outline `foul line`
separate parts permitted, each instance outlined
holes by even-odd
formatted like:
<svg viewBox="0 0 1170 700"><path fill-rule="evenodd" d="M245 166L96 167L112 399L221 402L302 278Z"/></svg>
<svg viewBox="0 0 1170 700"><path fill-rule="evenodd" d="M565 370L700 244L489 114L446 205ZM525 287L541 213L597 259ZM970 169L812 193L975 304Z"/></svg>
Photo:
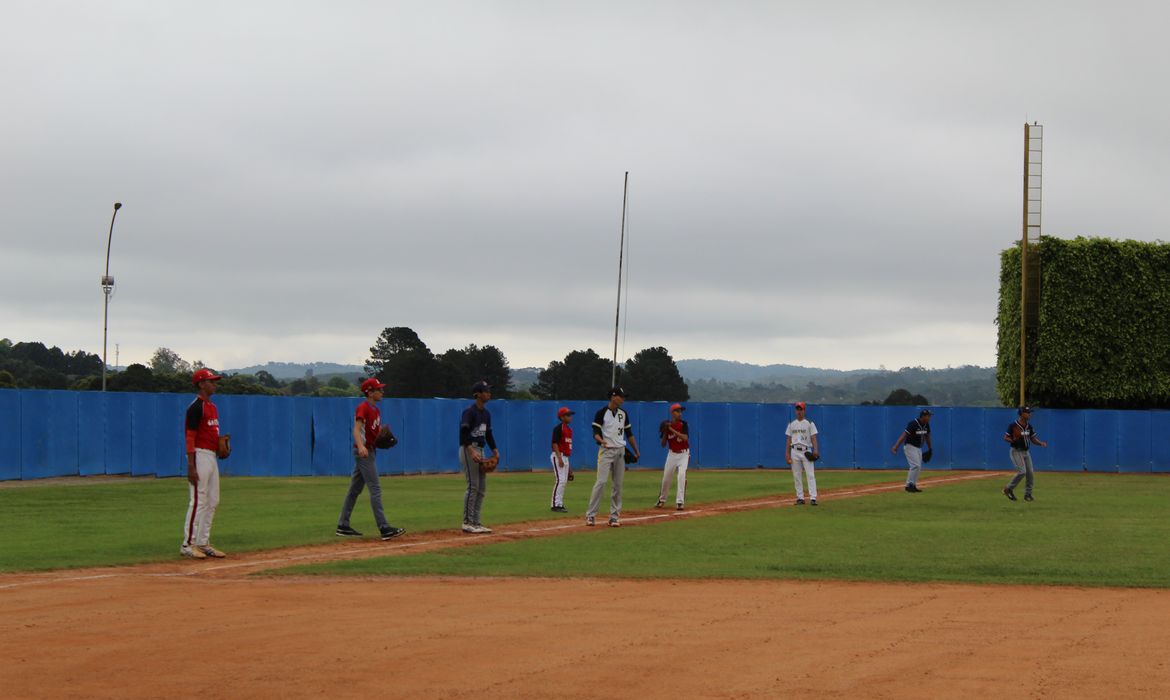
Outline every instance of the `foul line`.
<svg viewBox="0 0 1170 700"><path fill-rule="evenodd" d="M415 548L456 543L467 544L471 541L485 541L525 535L532 535L587 527L578 521L569 523L512 530L496 530L488 534L462 534L458 536L414 542L403 542L382 546L373 546L349 553L339 552L324 552L216 565L205 565L189 571L152 573L146 572L119 572L41 579L0 585L0 590L54 583L66 583L123 577L176 578L196 577L212 572L283 565L320 560L337 561L378 557L389 551L401 551ZM657 513L621 518L622 522L641 522L774 506L791 505L791 498L769 498L769 499L663 513ZM885 484L823 494L818 500L847 498L904 489L903 485ZM997 471L959 476L934 478L926 482L932 485L1002 476ZM598 524L597 528L604 529L608 525Z"/></svg>

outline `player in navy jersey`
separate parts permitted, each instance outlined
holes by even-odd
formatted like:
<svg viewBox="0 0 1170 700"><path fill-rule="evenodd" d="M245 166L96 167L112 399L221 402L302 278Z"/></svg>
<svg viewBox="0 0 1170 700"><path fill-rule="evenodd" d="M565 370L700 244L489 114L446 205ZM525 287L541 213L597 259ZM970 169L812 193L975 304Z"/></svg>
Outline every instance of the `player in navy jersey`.
<svg viewBox="0 0 1170 700"><path fill-rule="evenodd" d="M922 409L918 418L909 422L905 429L891 449L892 454L896 454L898 447L905 441L904 453L908 464L908 471L905 490L911 493L921 492L917 485L918 478L922 467L924 454L929 454L932 450L930 423L932 412L928 409Z"/></svg>
<svg viewBox="0 0 1170 700"><path fill-rule="evenodd" d="M1030 502L1034 500L1033 494L1034 476L1033 462L1028 447L1033 444L1042 447L1047 447L1047 443L1039 439L1034 427L1030 423L1032 408L1025 406L1018 409L1018 419L1008 426L1003 438L1011 446L1009 456L1017 472L1002 492L1009 500L1017 501L1014 490L1021 480L1026 479L1024 500Z"/></svg>

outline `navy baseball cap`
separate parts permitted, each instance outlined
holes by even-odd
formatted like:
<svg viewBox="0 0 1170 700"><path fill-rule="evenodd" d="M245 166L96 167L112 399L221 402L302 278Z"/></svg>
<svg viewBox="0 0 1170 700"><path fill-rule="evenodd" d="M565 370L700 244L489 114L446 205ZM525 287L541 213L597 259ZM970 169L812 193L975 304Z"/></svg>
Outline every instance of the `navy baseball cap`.
<svg viewBox="0 0 1170 700"><path fill-rule="evenodd" d="M627 395L625 391L619 386L614 386L609 392L609 397L619 396L625 398Z"/></svg>
<svg viewBox="0 0 1170 700"><path fill-rule="evenodd" d="M920 412L920 416L927 416L932 415L932 411L928 409L922 409Z"/></svg>
<svg viewBox="0 0 1170 700"><path fill-rule="evenodd" d="M484 380L480 380L473 385L472 390L472 394L476 394L486 392L491 392L492 388L490 384Z"/></svg>
<svg viewBox="0 0 1170 700"><path fill-rule="evenodd" d="M1025 413L1029 414L1033 412L1032 408L1028 406L1021 406L1017 412L1019 416Z"/></svg>

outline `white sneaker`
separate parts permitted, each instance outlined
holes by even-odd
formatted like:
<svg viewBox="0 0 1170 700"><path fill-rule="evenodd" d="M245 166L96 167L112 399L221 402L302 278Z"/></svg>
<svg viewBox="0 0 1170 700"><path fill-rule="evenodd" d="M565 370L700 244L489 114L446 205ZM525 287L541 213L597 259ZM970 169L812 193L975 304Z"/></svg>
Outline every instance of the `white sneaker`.
<svg viewBox="0 0 1170 700"><path fill-rule="evenodd" d="M475 525L475 532L478 534L486 534L494 532L492 529L482 525Z"/></svg>
<svg viewBox="0 0 1170 700"><path fill-rule="evenodd" d="M206 559L207 555L198 548L185 545L180 548L180 555L196 559Z"/></svg>
<svg viewBox="0 0 1170 700"><path fill-rule="evenodd" d="M466 523L462 524L462 531L465 533L478 533L476 526Z"/></svg>
<svg viewBox="0 0 1170 700"><path fill-rule="evenodd" d="M200 546L197 549L201 551L208 557L217 558L222 558L227 557L225 553L208 544Z"/></svg>

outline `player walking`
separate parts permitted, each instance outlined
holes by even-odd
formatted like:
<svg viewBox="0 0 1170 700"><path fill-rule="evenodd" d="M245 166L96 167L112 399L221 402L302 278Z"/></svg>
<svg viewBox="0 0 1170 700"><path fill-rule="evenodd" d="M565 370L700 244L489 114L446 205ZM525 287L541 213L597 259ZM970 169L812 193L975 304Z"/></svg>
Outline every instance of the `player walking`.
<svg viewBox="0 0 1170 700"><path fill-rule="evenodd" d="M786 461L791 467L793 475L796 494L795 505L805 505L805 494L801 473L807 477L809 498L812 506L817 506L817 491L814 462L807 458L806 451L819 452L816 424L805 418L806 403L802 401L795 404L796 418L787 425L786 432Z"/></svg>
<svg viewBox="0 0 1170 700"><path fill-rule="evenodd" d="M633 437L628 415L622 407L627 394L621 387L613 387L609 393L609 403L596 413L592 426L593 437L599 446L597 474L586 515L586 525L595 526L595 518L600 506L601 497L606 481L612 477L612 488L609 527L619 527L622 502L622 489L625 467L625 452L627 440L632 447L635 457L640 456L636 441Z"/></svg>
<svg viewBox="0 0 1170 700"><path fill-rule="evenodd" d="M663 446L669 449L665 460L663 477L656 508L664 507L672 478L677 470L676 503L676 510L684 510L686 482L686 473L689 462L689 425L681 418L685 409L681 404L675 403L670 408L670 420L664 421L660 428L660 437Z"/></svg>
<svg viewBox="0 0 1170 700"><path fill-rule="evenodd" d="M1009 454L1011 460L1017 471L1016 474L1002 491L1009 500L1017 501L1014 490L1022 479L1026 479L1024 500L1030 502L1034 500L1033 495L1034 472L1032 459L1029 450L1030 444L1047 448L1047 443L1039 439L1034 427L1030 423L1032 408L1025 406L1018 409L1018 419L1008 426L1003 438L1011 447Z"/></svg>
<svg viewBox="0 0 1170 700"><path fill-rule="evenodd" d="M917 485L918 479L924 460L929 461L929 456L932 452L930 421L932 413L929 409L922 409L918 418L910 421L891 449L891 454L896 454L898 446L905 442L904 452L908 465L908 472L905 491L912 493L918 493L922 491ZM926 446L926 451L922 449L924 441Z"/></svg>
<svg viewBox="0 0 1170 700"><path fill-rule="evenodd" d="M376 441L381 428L381 413L376 404L383 399L385 385L375 378L369 378L362 382L361 391L367 398L357 406L352 432L355 460L350 485L339 516L336 535L346 537L360 537L361 533L350 526L350 519L357 500L364 487L368 487L371 508L382 540L389 540L403 534L405 530L389 524L383 510L379 477L376 464Z"/></svg>
<svg viewBox="0 0 1170 700"><path fill-rule="evenodd" d="M219 446L219 420L217 407L211 402L211 396L216 393L218 381L223 378L202 367L193 374L192 381L197 389L197 396L187 409L185 419L185 439L188 469L187 474L189 485L189 505L184 523L183 541L180 550L182 555L196 559L204 559L208 557L223 558L226 554L212 546L209 541L212 524L220 496L217 454Z"/></svg>
<svg viewBox="0 0 1170 700"><path fill-rule="evenodd" d="M564 503L564 495L567 481L572 478L572 471L570 463L570 457L572 453L572 440L573 430L569 425L575 412L566 407L562 407L557 411L558 423L553 429L551 439L551 450L550 459L555 479L550 510L557 512L567 512Z"/></svg>
<svg viewBox="0 0 1170 700"><path fill-rule="evenodd" d="M501 457L491 429L491 416L485 405L491 399L492 387L482 379L471 388L475 402L462 413L459 432L460 449L459 454L461 469L467 483L464 501L462 532L474 534L486 534L493 531L481 523L481 512L486 490L487 473L481 468L484 446L490 447L495 457Z"/></svg>

